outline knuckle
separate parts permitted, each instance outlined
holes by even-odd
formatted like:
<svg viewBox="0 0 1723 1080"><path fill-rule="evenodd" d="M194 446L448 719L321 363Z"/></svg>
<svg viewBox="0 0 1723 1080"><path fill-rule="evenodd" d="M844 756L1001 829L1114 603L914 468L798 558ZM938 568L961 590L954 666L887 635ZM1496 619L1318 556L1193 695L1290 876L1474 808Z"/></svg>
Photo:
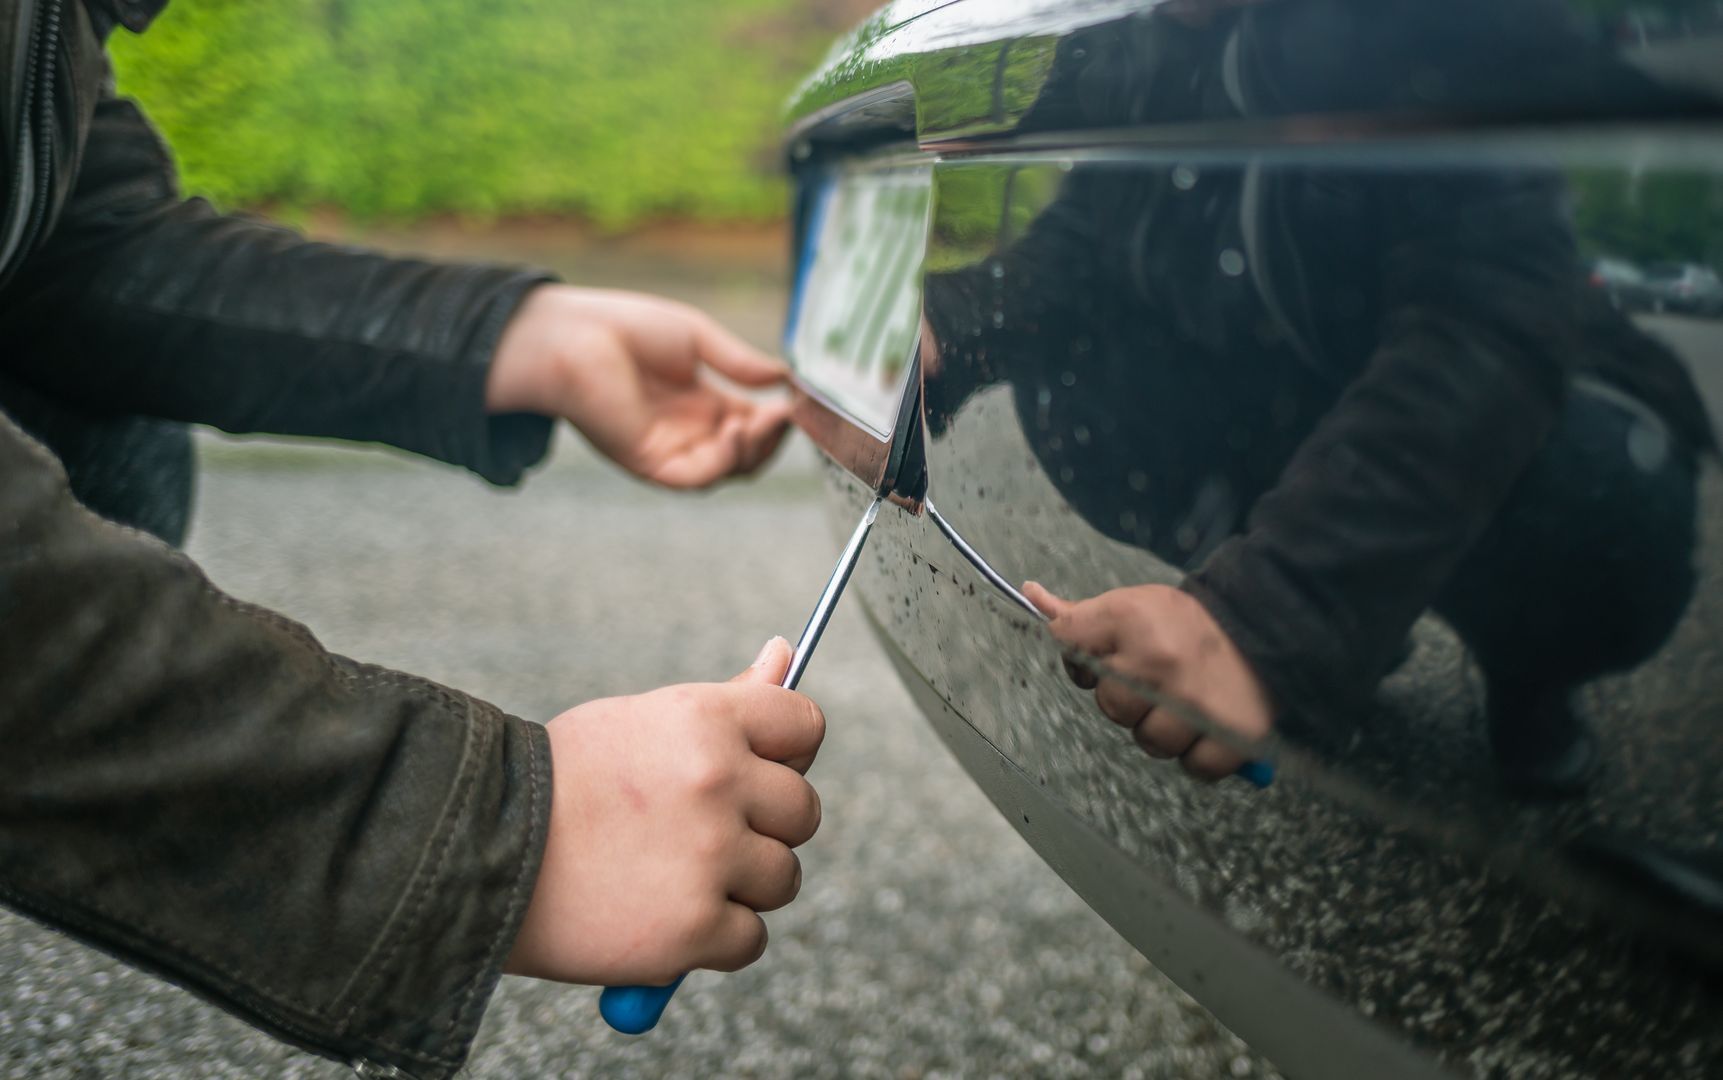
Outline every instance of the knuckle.
<svg viewBox="0 0 1723 1080"><path fill-rule="evenodd" d="M1182 764L1186 772L1198 779L1211 782L1222 780L1234 771L1242 761L1226 744L1211 738L1199 738L1182 757Z"/></svg>
<svg viewBox="0 0 1723 1080"><path fill-rule="evenodd" d="M1097 704L1103 714L1116 723L1132 726L1142 717L1147 708L1147 703L1119 681L1110 679L1101 682L1095 692Z"/></svg>
<svg viewBox="0 0 1723 1080"><path fill-rule="evenodd" d="M745 959L740 966L744 967L749 966L762 958L769 944L769 932L766 923L756 914L753 919L753 931Z"/></svg>
<svg viewBox="0 0 1723 1080"><path fill-rule="evenodd" d="M701 824L688 830L685 841L689 854L699 866L722 868L732 847L731 838L725 830L713 824Z"/></svg>
<svg viewBox="0 0 1723 1080"><path fill-rule="evenodd" d="M697 719L699 714L708 710L709 706L702 695L691 686L679 685L669 687L659 691L665 711L679 722L686 722Z"/></svg>
<svg viewBox="0 0 1723 1080"><path fill-rule="evenodd" d="M743 969L758 961L763 955L767 947L768 933L764 921L756 914L751 914L751 923L742 925L731 932L730 938L724 942L723 948L714 958L710 966L716 970L729 972Z"/></svg>
<svg viewBox="0 0 1723 1080"><path fill-rule="evenodd" d="M822 708L810 698L803 695L799 695L803 704L805 725L808 729L810 738L815 746L822 744L826 733L826 718Z"/></svg>
<svg viewBox="0 0 1723 1080"><path fill-rule="evenodd" d="M801 881L800 862L793 853L785 849L762 875L756 895L758 901L747 905L757 911L762 912L780 909L792 902L799 893Z"/></svg>
<svg viewBox="0 0 1723 1080"><path fill-rule="evenodd" d="M804 802L800 820L803 827L801 831L801 842L805 842L816 834L823 820L823 803L817 791L811 784L803 782Z"/></svg>
<svg viewBox="0 0 1723 1080"><path fill-rule="evenodd" d="M723 795L732 786L734 771L730 762L720 755L713 753L692 754L685 760L682 773L682 782L686 791L695 797L714 797Z"/></svg>
<svg viewBox="0 0 1723 1080"><path fill-rule="evenodd" d="M1198 761L1191 761L1187 759L1183 763L1184 771L1195 779L1208 783L1214 783L1225 777L1229 770L1220 769L1209 763Z"/></svg>
<svg viewBox="0 0 1723 1080"><path fill-rule="evenodd" d="M690 907L686 936L690 946L695 947L712 940L722 929L726 913L726 903L720 898L714 895L703 898Z"/></svg>
<svg viewBox="0 0 1723 1080"><path fill-rule="evenodd" d="M1133 735L1139 746L1152 757L1165 758L1176 757L1190 747L1193 737L1189 729L1162 710L1155 710L1134 728Z"/></svg>

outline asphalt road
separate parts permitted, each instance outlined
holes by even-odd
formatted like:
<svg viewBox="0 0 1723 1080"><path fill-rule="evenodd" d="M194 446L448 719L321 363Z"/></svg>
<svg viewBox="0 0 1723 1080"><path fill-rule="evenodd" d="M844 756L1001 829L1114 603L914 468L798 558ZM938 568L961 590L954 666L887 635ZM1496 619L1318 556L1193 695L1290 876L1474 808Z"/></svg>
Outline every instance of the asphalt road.
<svg viewBox="0 0 1723 1080"><path fill-rule="evenodd" d="M738 976L694 975L655 1034L635 1041L611 1034L597 1018L595 991L507 979L493 1002L471 1065L476 1077L1194 1077L1271 1075L1269 1068L1169 984L1080 902L1004 823L922 723L853 606L840 610L803 686L828 712L831 734L813 775L827 806L823 831L804 851L806 885L799 903L769 918L773 945L760 965ZM766 637L797 632L840 544L824 524L811 450L799 445L760 483L693 498L653 493L618 476L572 441L519 493L497 493L462 473L383 452L211 442L191 549L219 586L302 619L334 650L423 673L541 721L578 701L672 682L726 677L746 664ZM310 1077L350 1075L339 1066L282 1047L186 994L9 914L0 920L0 1077Z"/></svg>

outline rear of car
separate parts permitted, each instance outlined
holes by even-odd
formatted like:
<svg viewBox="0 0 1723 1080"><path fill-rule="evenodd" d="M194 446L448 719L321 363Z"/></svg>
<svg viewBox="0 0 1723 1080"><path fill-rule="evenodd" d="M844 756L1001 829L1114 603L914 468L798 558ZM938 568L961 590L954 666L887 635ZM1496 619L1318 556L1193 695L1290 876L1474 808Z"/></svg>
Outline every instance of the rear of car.
<svg viewBox="0 0 1723 1080"><path fill-rule="evenodd" d="M1654 309L1704 315L1723 314L1723 282L1710 267L1689 263L1659 263L1649 267L1645 276L1646 285Z"/></svg>
<svg viewBox="0 0 1723 1080"><path fill-rule="evenodd" d="M798 420L828 455L833 530L843 534L877 491L892 495L854 581L888 655L955 756L1027 840L1121 935L1292 1076L1705 1076L1723 1070L1723 858L1723 671L1714 648L1723 613L1713 420L1723 402L1723 335L1708 321L1645 313L1658 275L1582 251L1696 265L1723 248L1723 37L1698 18L1656 34L1619 34L1620 16L1546 0L1164 0L897 0L838 43L792 102L787 150L797 187L795 274L786 347L796 371ZM1201 785L1141 753L1067 677L1062 652L1015 587L1033 578L1072 598L1150 582L1188 588L1299 514L1318 546L1292 551L1283 590L1230 593L1247 654L1288 707L1271 742L1247 748L1277 768L1273 786ZM1544 746L1538 716L1501 704L1513 672L1540 672L1571 690L1584 737ZM1374 392L1374 458L1332 434ZM1563 783L1513 784L1512 755L1548 751ZM1161 699L1207 733L1229 735L1189 702ZM1300 495L1377 477L1350 501ZM1452 536L1428 509L1452 500ZM1413 354L1415 377L1380 381Z"/></svg>
<svg viewBox="0 0 1723 1080"><path fill-rule="evenodd" d="M1620 309L1632 311L1643 311L1652 307L1652 292L1644 272L1632 263L1622 259L1599 257L1589 264L1587 277L1591 286L1604 291L1613 305Z"/></svg>

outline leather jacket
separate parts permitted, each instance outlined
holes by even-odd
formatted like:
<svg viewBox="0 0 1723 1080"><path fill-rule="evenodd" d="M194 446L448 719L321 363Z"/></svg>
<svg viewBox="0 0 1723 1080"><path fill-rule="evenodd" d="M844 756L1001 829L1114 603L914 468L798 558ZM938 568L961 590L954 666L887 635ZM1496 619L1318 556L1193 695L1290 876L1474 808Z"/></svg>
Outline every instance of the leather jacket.
<svg viewBox="0 0 1723 1080"><path fill-rule="evenodd" d="M58 460L0 412L0 902L181 984L277 1036L377 1075L450 1076L463 1062L533 889L549 816L551 774L544 730L436 683L329 655L301 625L221 594L183 555L152 537L99 518L73 498ZM0 209L0 377L91 415L138 415L217 425L231 431L321 435L391 443L511 483L546 451L548 419L485 416L482 390L493 346L518 303L545 275L496 267L431 265L323 244L180 197L166 151L135 106L111 95L101 43L112 29L142 30L166 0L0 0L0 151L6 194Z"/></svg>

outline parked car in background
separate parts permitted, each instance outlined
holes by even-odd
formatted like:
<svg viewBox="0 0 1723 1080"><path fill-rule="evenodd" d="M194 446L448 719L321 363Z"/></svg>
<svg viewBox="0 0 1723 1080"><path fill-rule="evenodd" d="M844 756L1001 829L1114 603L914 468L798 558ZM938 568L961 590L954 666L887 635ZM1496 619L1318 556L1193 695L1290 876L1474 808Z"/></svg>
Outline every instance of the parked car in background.
<svg viewBox="0 0 1723 1080"><path fill-rule="evenodd" d="M842 536L878 491L891 494L853 584L900 675L958 760L1029 843L1135 947L1294 1078L1723 1076L1723 662L1723 506L1712 415L1697 388L1723 377L1723 336L1709 323L1637 318L1632 269L1607 259L1588 286L1580 251L1650 249L1673 232L1717 247L1713 194L1723 183L1723 38L1667 27L1623 41L1596 29L1608 3L1546 0L894 0L837 45L792 102L786 148L796 184L796 259L786 348L796 374L798 420L827 454L832 521ZM1169 731L1275 765L1274 784L1201 783L1137 745L1164 748ZM1096 597L1094 649L1072 654L1019 589L1030 579L1071 600ZM1240 718L1273 715L1260 741Z"/></svg>
<svg viewBox="0 0 1723 1080"><path fill-rule="evenodd" d="M1652 292L1644 272L1631 262L1620 258L1601 257L1591 260L1587 268L1587 279L1593 287L1603 290L1614 306L1621 310L1634 312L1650 310L1653 302Z"/></svg>
<svg viewBox="0 0 1723 1080"><path fill-rule="evenodd" d="M1656 310L1713 316L1723 314L1723 282L1713 270L1697 263L1656 263L1647 268L1645 278L1652 308Z"/></svg>

